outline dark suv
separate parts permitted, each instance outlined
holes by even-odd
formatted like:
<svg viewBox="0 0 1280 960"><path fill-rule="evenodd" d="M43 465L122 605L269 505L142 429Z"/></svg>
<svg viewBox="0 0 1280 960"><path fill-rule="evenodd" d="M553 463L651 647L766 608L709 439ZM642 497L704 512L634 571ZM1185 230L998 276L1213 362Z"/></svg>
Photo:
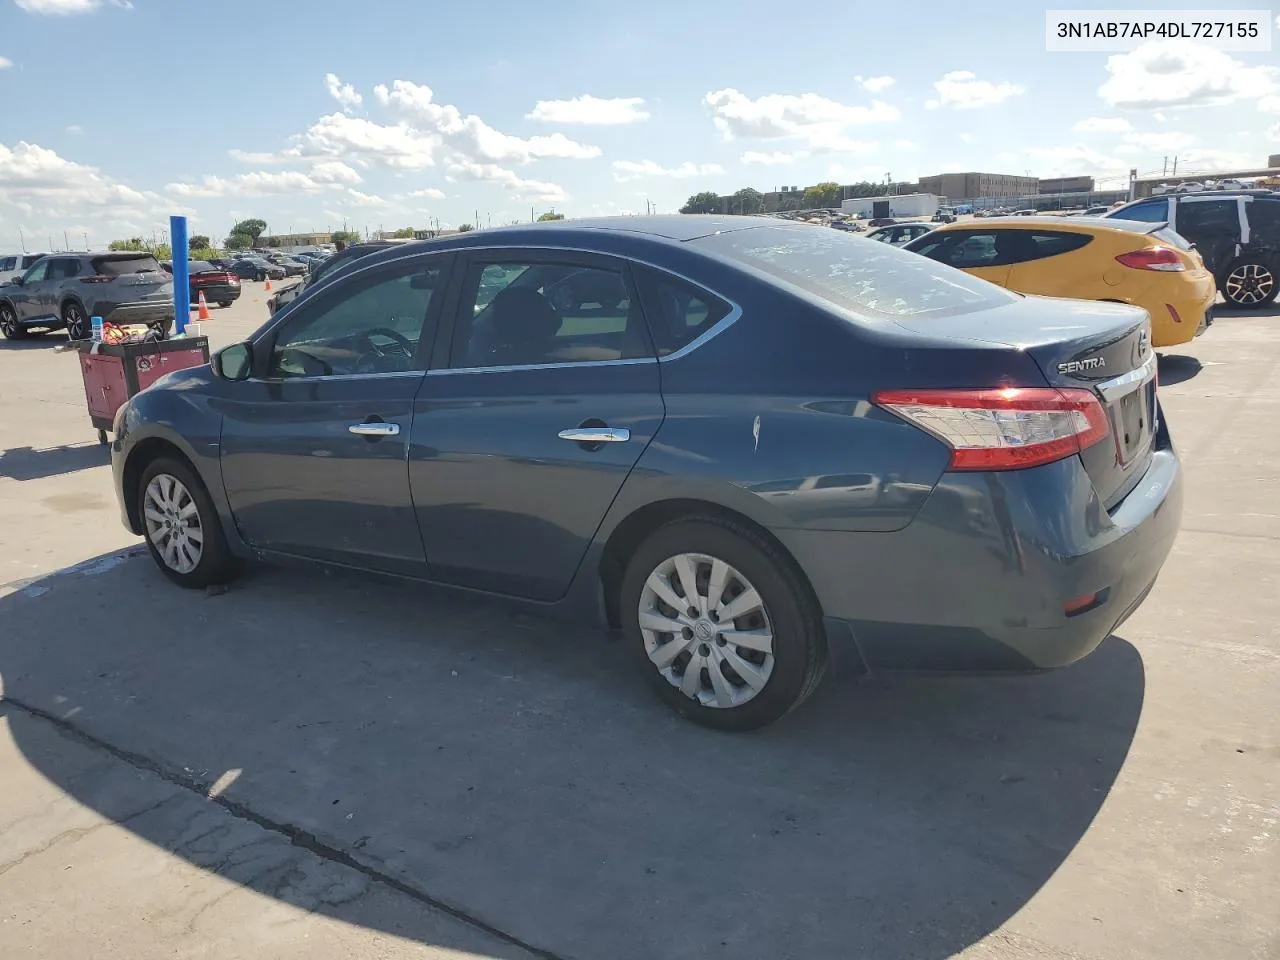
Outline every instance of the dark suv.
<svg viewBox="0 0 1280 960"><path fill-rule="evenodd" d="M1162 195L1133 202L1107 212L1106 217L1149 222L1166 222L1197 248L1228 304L1239 309L1259 309L1274 301L1280 288L1280 195L1267 191L1204 191L1194 193Z"/></svg>
<svg viewBox="0 0 1280 960"><path fill-rule="evenodd" d="M86 339L91 336L91 317L98 316L111 323L144 323L166 336L173 326L174 314L172 278L164 272L155 257L146 252L114 252L49 255L0 289L0 332L9 340L24 337L31 328L66 329L71 340Z"/></svg>

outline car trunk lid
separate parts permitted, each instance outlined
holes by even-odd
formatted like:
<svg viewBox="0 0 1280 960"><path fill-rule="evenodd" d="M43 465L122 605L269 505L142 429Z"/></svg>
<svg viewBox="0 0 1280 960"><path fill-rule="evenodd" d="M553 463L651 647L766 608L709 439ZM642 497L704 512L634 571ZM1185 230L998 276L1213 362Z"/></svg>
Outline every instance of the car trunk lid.
<svg viewBox="0 0 1280 960"><path fill-rule="evenodd" d="M899 321L902 325L929 336L948 336L975 341L1006 344L1029 354L1052 387L1090 389L1098 396L1106 414L1111 436L1082 450L1080 456L1102 502L1109 509L1115 507L1139 481L1149 465L1155 448L1158 419L1156 396L1156 359L1150 343L1150 319L1145 310L1120 304L1027 297L1000 308L957 317ZM1046 326L1043 322L1045 303L1053 303L1059 321Z"/></svg>

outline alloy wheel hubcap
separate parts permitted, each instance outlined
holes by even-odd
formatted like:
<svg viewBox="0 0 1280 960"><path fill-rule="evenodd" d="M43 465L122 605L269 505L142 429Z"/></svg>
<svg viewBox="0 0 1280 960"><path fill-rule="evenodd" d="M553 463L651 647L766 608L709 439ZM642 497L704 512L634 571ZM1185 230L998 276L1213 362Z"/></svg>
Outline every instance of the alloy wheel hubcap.
<svg viewBox="0 0 1280 960"><path fill-rule="evenodd" d="M668 558L655 568L644 583L638 607L639 624L647 656L661 675L684 695L705 707L736 708L755 698L766 687L774 667L772 625L761 596L745 576L722 560L705 554L685 553Z"/></svg>
<svg viewBox="0 0 1280 960"><path fill-rule="evenodd" d="M7 336L11 335L16 328L16 319L12 311L7 307L0 307L0 332L2 332Z"/></svg>
<svg viewBox="0 0 1280 960"><path fill-rule="evenodd" d="M167 474L157 474L149 483L145 492L143 510L148 537L167 567L179 573L190 573L200 562L203 551L203 529L197 505L186 487L176 478Z"/></svg>
<svg viewBox="0 0 1280 960"><path fill-rule="evenodd" d="M1260 303L1269 296L1275 286L1275 278L1267 268L1257 264L1245 264L1234 269L1229 275L1225 283L1227 296L1235 302L1248 305Z"/></svg>

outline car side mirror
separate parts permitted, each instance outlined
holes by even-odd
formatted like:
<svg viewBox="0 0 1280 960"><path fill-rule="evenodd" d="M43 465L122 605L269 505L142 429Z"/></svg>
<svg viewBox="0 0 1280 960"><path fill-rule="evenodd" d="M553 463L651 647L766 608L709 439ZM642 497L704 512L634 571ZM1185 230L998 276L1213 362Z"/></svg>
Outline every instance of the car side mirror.
<svg viewBox="0 0 1280 960"><path fill-rule="evenodd" d="M223 379L234 382L248 379L252 375L253 358L252 345L246 341L225 347L211 358L211 366L216 375Z"/></svg>
<svg viewBox="0 0 1280 960"><path fill-rule="evenodd" d="M12 284L18 286L24 286L24 278L21 276L14 276L11 281Z"/></svg>

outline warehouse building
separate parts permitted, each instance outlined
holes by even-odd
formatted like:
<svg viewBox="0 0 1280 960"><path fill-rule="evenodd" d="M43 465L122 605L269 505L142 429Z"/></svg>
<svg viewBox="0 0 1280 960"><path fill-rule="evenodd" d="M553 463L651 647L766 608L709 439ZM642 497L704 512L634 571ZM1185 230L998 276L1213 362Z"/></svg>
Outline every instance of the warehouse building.
<svg viewBox="0 0 1280 960"><path fill-rule="evenodd" d="M919 178L919 192L947 198L951 201L998 197L1016 197L1038 193L1039 180L1033 177L973 172L947 173Z"/></svg>
<svg viewBox="0 0 1280 960"><path fill-rule="evenodd" d="M844 214L868 218L891 217L931 217L939 208L939 196L929 193L915 193L902 195L853 198L842 200L840 209Z"/></svg>
<svg viewBox="0 0 1280 960"><path fill-rule="evenodd" d="M1095 189L1095 182L1093 177L1087 176L1074 176L1057 178L1039 179L1038 194L1045 195L1071 193L1092 193Z"/></svg>

